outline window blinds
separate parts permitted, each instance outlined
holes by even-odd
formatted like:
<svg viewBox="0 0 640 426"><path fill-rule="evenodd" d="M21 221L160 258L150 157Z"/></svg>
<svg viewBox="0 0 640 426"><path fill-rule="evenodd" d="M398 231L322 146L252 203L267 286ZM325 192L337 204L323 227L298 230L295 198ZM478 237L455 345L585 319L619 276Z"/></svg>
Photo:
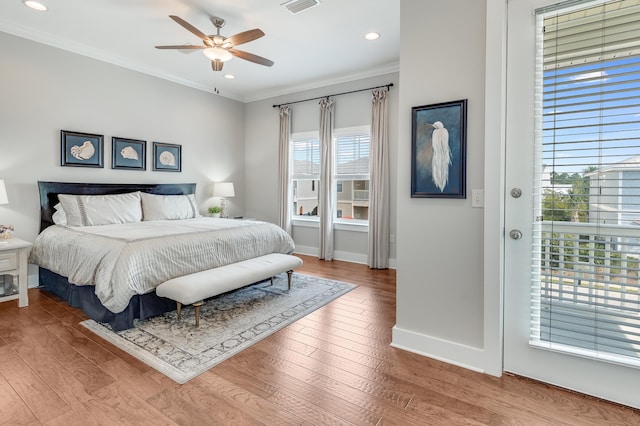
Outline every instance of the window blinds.
<svg viewBox="0 0 640 426"><path fill-rule="evenodd" d="M317 135L314 137L310 137L295 139L292 142L292 168L291 179L296 180L316 180L320 179L320 145Z"/></svg>
<svg viewBox="0 0 640 426"><path fill-rule="evenodd" d="M531 330L530 341L533 345L613 362L640 366L640 287L638 283L640 246L640 0L627 1L569 2L536 11L537 27L535 194L534 231L532 272Z"/></svg>
<svg viewBox="0 0 640 426"><path fill-rule="evenodd" d="M352 134L342 134L336 135L335 149L336 151L336 178L346 180L355 180L359 179L368 180L369 176L370 134L366 133L354 133Z"/></svg>

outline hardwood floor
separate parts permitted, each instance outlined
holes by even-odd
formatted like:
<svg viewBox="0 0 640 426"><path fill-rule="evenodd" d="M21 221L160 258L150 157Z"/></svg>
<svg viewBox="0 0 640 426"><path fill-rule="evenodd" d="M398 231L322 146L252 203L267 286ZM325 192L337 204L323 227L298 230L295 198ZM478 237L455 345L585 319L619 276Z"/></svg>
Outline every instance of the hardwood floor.
<svg viewBox="0 0 640 426"><path fill-rule="evenodd" d="M131 424L136 425L243 424L294 425L328 424L347 425L455 425L508 424L537 425L640 425L640 412L522 378L510 376L497 378L477 373L390 347L391 329L395 322L395 270L374 271L365 266L338 261L326 262L301 255L305 263L300 272L351 282L359 285L355 290L260 342L183 385L176 383L78 325L85 317L83 313L36 289L29 290L30 306L19 310L13 301L0 304L0 424L93 425Z"/></svg>

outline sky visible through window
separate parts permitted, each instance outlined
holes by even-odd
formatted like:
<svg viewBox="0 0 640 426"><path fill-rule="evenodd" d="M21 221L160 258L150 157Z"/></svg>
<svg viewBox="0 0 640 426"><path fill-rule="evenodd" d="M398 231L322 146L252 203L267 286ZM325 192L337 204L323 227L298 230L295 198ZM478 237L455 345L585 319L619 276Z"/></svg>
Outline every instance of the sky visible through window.
<svg viewBox="0 0 640 426"><path fill-rule="evenodd" d="M544 72L543 137L543 164L553 166L557 173L567 173L582 172L590 166L599 167L616 163L640 154L640 104L640 57L628 57L623 59L617 59L571 67L549 70Z"/></svg>

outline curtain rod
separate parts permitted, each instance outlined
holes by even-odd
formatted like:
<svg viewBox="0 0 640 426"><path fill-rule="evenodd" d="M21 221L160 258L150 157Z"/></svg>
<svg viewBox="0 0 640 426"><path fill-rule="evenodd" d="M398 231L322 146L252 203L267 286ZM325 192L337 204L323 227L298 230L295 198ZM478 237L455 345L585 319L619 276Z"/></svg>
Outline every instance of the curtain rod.
<svg viewBox="0 0 640 426"><path fill-rule="evenodd" d="M362 89L345 92L329 95L322 96L301 100L274 105L272 107L277 108L284 105L288 105L298 103L326 98L348 94L380 88L385 87L388 89L394 86L393 82L389 84L378 86Z"/></svg>

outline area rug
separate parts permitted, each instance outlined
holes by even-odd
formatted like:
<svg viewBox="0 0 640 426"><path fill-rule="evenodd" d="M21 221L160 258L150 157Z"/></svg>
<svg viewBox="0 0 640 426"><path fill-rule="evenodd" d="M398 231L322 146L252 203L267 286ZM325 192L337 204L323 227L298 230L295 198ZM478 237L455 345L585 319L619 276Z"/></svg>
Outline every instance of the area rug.
<svg viewBox="0 0 640 426"><path fill-rule="evenodd" d="M209 299L201 308L200 326L196 329L193 307L183 307L181 319L177 319L176 310L162 315L136 322L133 328L117 332L112 331L109 325L87 320L80 324L179 383L184 383L235 354L332 301L356 287L348 283L294 273L291 290L287 290L287 277L284 273L276 277L272 287L269 280Z"/></svg>

